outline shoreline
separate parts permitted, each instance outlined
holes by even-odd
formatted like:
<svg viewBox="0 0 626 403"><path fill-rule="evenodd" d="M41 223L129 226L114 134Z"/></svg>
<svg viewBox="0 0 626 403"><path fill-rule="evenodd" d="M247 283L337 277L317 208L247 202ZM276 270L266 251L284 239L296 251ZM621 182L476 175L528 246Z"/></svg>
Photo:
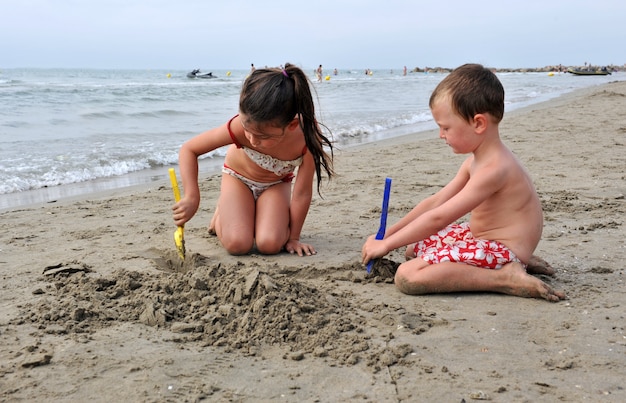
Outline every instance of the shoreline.
<svg viewBox="0 0 626 403"><path fill-rule="evenodd" d="M169 183L168 168L173 167L178 170L177 165L165 166L138 171L123 175L80 182L47 187L6 194L0 194L0 212L10 210L41 206L52 203L77 201L82 199L112 196L130 191L134 188L147 190L155 186L159 186L164 182ZM409 136L424 139L432 137L433 129L425 129L420 131L386 137L385 135L375 135L370 139L365 139L359 142L354 142L336 146L336 150L348 151L369 145L380 144ZM214 157L199 160L199 175L220 175L224 157ZM424 128L432 124L423 124ZM406 130L395 130L403 133Z"/></svg>
<svg viewBox="0 0 626 403"><path fill-rule="evenodd" d="M538 276L552 287L565 291L570 299L557 303L483 292L408 296L397 291L391 277L376 273L369 278L359 260L363 240L377 231L385 177L393 177L388 222L393 223L451 179L466 156L454 154L438 136L421 140L412 135L337 151L335 165L338 176L322 185L322 198L316 192L303 230L303 241L314 245L319 254L304 258L288 254L229 256L207 229L220 187L219 175L201 176L202 205L196 216L184 226L187 257L183 265L176 259L171 214L172 192L166 180L109 193L0 212L4 230L0 235L0 401L362 401L375 402L491 400L496 401L621 401L625 399L626 358L624 232L626 181L626 82L614 82L506 113L500 129L503 140L528 169L540 196L545 215L543 237L535 253L556 268L554 277ZM403 262L403 249L386 255L391 262Z"/></svg>

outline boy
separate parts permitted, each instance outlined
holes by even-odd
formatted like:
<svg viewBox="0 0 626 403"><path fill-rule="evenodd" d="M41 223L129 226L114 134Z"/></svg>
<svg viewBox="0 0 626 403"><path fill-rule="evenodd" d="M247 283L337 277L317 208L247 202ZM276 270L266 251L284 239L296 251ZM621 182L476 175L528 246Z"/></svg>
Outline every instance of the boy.
<svg viewBox="0 0 626 403"><path fill-rule="evenodd" d="M376 240L371 235L362 248L363 263L383 256L393 249L408 245L406 252L407 261L399 266L394 280L397 287L406 294L421 294L466 291L491 291L526 297L542 298L554 302L566 298L565 294L552 288L527 272L546 274L555 273L550 267L543 266L532 254L540 240L543 224L543 216L540 201L528 174L513 154L500 140L498 126L504 114L504 88L494 73L480 65L466 64L454 70L434 89L429 102L432 114L439 127L439 135L457 154L471 154L463 163L454 179L438 192L424 200L388 230L383 240ZM459 224L454 222L470 212L470 222Z"/></svg>

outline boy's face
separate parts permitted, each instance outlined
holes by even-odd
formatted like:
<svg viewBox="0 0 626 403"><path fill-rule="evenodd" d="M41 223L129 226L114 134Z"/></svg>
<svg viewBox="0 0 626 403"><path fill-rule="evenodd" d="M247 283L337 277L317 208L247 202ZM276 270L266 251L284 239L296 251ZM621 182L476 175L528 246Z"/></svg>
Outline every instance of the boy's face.
<svg viewBox="0 0 626 403"><path fill-rule="evenodd" d="M473 152L479 143L477 142L479 139L475 132L472 124L461 117L454 111L448 97L442 97L434 102L431 112L435 121L439 127L439 137L445 140L447 144L451 147L454 153L459 154L465 154Z"/></svg>

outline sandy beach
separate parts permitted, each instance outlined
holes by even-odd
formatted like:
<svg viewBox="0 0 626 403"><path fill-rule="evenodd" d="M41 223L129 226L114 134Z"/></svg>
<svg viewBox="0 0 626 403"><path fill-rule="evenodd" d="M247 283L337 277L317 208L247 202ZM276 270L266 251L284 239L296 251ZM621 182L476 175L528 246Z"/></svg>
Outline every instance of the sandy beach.
<svg viewBox="0 0 626 403"><path fill-rule="evenodd" d="M206 230L217 199L220 179L216 174L202 177L202 209L184 229L188 258L181 265L176 256L171 215L172 190L165 182L0 212L3 231L0 236L0 401L105 402L283 401L294 402L454 402L486 400L497 402L621 402L626 400L626 311L624 224L626 184L626 81L581 90L548 102L507 113L501 126L501 137L527 167L538 189L546 217L543 238L536 252L556 269L556 276L540 278L570 298L558 303L487 293L444 294L414 297L401 294L382 270L369 277L359 262L362 243L377 230L385 177L393 178L388 219L391 224L451 179L465 156L454 155L434 130L335 152L336 179L322 187L322 197L315 195L303 232L303 241L313 244L319 252L314 256L229 256ZM389 254L387 264L403 261L403 249Z"/></svg>

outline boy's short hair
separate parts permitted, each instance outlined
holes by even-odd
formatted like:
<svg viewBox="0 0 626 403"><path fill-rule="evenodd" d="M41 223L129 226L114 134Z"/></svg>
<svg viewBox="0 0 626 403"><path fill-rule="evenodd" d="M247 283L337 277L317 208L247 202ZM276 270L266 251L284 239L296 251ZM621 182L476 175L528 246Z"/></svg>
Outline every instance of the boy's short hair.
<svg viewBox="0 0 626 403"><path fill-rule="evenodd" d="M449 97L453 110L460 116L468 122L472 120L476 114L489 113L498 124L502 120L504 113L504 88L494 72L479 64L464 64L454 70L437 85L430 98L429 105L431 109L436 101L444 97Z"/></svg>

